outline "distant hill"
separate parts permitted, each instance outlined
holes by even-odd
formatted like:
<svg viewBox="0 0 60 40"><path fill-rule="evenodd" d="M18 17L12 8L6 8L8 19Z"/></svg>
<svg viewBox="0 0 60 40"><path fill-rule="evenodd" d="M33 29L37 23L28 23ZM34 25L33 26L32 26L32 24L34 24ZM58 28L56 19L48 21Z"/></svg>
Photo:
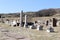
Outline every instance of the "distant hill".
<svg viewBox="0 0 60 40"><path fill-rule="evenodd" d="M60 8L51 8L49 9L45 9L34 12L24 12L24 16L26 14L30 17L39 17L48 16L52 16L56 14L60 14ZM7 17L19 17L20 15L20 13L9 13L7 14L0 14L0 16Z"/></svg>
<svg viewBox="0 0 60 40"><path fill-rule="evenodd" d="M40 10L36 12L26 12L26 14L34 17L39 17L48 16L52 16L56 14L60 14L60 9L55 9L51 8L53 9L46 9Z"/></svg>

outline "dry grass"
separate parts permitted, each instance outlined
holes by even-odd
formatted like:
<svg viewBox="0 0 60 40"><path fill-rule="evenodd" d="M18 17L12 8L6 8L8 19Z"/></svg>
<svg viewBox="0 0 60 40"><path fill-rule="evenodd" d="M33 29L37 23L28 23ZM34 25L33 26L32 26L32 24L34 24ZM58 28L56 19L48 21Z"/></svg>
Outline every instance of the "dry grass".
<svg viewBox="0 0 60 40"><path fill-rule="evenodd" d="M1 23L0 22L0 27L6 28L7 29L11 31L12 32L17 33L21 35L23 35L31 39L32 40L60 40L60 27L56 27L54 28L56 32L54 33L47 33L45 29L41 31L42 30L38 31L36 29L32 29L21 27L12 27L8 25ZM0 35L2 35L1 32Z"/></svg>
<svg viewBox="0 0 60 40"><path fill-rule="evenodd" d="M0 23L0 27L3 27L3 28L10 30L12 32L20 34L20 35L23 35L31 39L31 40L60 40L60 27L54 27L55 31L54 33L48 33L48 32L46 32L46 27L44 27L44 30L41 31L42 30L39 31L35 29L24 28L24 27L13 27L3 23ZM2 35L2 33L0 33L0 37ZM48 18L49 19L49 17L44 17L44 18ZM40 17L38 19L40 18ZM43 18L43 17L42 17Z"/></svg>

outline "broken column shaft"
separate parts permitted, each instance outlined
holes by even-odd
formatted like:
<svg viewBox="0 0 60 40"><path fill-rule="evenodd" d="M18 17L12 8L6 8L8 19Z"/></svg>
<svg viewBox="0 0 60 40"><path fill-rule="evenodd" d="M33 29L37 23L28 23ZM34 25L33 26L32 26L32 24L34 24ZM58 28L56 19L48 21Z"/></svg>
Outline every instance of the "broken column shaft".
<svg viewBox="0 0 60 40"><path fill-rule="evenodd" d="M25 15L25 22L24 27L28 26L27 25L27 15Z"/></svg>
<svg viewBox="0 0 60 40"><path fill-rule="evenodd" d="M24 26L23 25L23 11L21 11L20 16L20 27Z"/></svg>

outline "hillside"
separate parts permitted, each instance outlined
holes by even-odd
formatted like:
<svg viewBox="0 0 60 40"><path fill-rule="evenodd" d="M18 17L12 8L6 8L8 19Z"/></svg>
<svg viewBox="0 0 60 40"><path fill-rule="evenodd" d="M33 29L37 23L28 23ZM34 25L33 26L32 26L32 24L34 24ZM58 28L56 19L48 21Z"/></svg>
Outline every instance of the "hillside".
<svg viewBox="0 0 60 40"><path fill-rule="evenodd" d="M56 14L60 14L60 8L57 8L53 9L55 8L51 8L49 9L45 9L34 12L24 12L24 16L26 14L30 17L43 17L48 16L52 16ZM20 13L9 13L7 14L0 14L0 16L7 17L19 17L20 15Z"/></svg>

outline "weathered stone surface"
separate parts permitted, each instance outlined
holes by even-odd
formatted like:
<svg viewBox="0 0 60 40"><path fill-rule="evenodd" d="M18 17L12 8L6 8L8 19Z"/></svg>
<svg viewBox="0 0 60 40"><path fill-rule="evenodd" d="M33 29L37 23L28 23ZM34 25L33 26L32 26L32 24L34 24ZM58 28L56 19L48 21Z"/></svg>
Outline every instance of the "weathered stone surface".
<svg viewBox="0 0 60 40"><path fill-rule="evenodd" d="M54 32L54 28L51 27L47 29L47 32Z"/></svg>

